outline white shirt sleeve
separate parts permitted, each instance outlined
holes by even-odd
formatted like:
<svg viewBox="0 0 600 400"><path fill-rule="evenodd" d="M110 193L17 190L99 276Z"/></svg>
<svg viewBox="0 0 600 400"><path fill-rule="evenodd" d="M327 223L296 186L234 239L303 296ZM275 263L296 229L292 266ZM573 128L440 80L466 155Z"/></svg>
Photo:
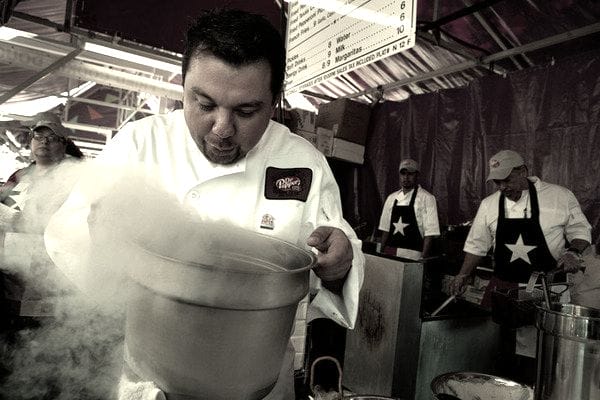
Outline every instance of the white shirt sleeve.
<svg viewBox="0 0 600 400"><path fill-rule="evenodd" d="M491 202L484 199L479 208L471 227L463 248L464 251L471 254L479 256L485 256L493 244L494 238L490 228L491 224L488 220L489 214L489 209Z"/></svg>
<svg viewBox="0 0 600 400"><path fill-rule="evenodd" d="M423 232L423 236L436 236L440 235L439 220L438 221L437 206L435 196L427 194L429 195L424 196L425 209L424 209Z"/></svg>
<svg viewBox="0 0 600 400"><path fill-rule="evenodd" d="M391 213L393 206L395 198L395 194L393 193L387 197L382 210L379 223L379 229L388 233L391 221Z"/></svg>
<svg viewBox="0 0 600 400"><path fill-rule="evenodd" d="M127 169L125 165L135 147L132 139L125 129L110 141L98 157L85 165L78 181L65 202L50 219L44 234L46 250L57 267L76 285L87 294L102 295L110 296L110 293L98 293L98 282L104 282L102 287L112 290L118 289L116 282L121 279L111 272L97 267L99 261L93 252L88 224L88 220L91 210L98 201L108 192Z"/></svg>
<svg viewBox="0 0 600 400"><path fill-rule="evenodd" d="M570 243L574 239L580 239L591 243L591 226L587 219L583 213L579 204L576 198L572 192L568 190L567 200L568 214L569 218L565 228L565 236Z"/></svg>
<svg viewBox="0 0 600 400"><path fill-rule="evenodd" d="M332 226L341 229L347 236L351 242L353 253L353 261L343 287L341 296L334 293L322 286L320 280L315 275L311 273L311 285L318 290L316 295L310 304L307 316L309 321L316 318L328 318L340 325L349 329L353 329L358 315L359 295L364 277L364 269L365 259L362 250L362 244L351 227L343 218L339 190L331 172L325 165L323 171L323 178L320 190L320 199L317 214L317 226Z"/></svg>

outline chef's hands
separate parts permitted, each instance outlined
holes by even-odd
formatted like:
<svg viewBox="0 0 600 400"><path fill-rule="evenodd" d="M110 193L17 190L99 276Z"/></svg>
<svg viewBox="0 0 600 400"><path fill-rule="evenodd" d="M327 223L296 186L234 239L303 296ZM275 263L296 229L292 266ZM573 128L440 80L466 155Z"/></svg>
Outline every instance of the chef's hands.
<svg viewBox="0 0 600 400"><path fill-rule="evenodd" d="M319 226L310 235L307 240L308 245L318 250L317 259L317 265L313 270L320 279L325 287L335 292L339 292L343 286L346 276L352 265L353 255L352 245L344 232L337 228L326 226Z"/></svg>
<svg viewBox="0 0 600 400"><path fill-rule="evenodd" d="M566 251L557 261L557 267L562 269L564 271L570 273L574 273L584 268L582 256L571 251Z"/></svg>
<svg viewBox="0 0 600 400"><path fill-rule="evenodd" d="M470 280L470 274L460 274L460 273L454 276L449 286L450 295L457 296L462 295L465 291Z"/></svg>

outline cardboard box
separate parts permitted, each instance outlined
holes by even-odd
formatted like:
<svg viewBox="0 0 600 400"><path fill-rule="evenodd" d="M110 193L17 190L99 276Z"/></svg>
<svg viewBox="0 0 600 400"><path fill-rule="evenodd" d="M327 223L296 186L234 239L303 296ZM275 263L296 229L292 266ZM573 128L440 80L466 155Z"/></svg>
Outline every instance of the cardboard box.
<svg viewBox="0 0 600 400"><path fill-rule="evenodd" d="M301 109L294 108L287 111L286 121L286 125L290 128L291 131L296 133L300 131L309 132L315 132L316 126L316 113Z"/></svg>
<svg viewBox="0 0 600 400"><path fill-rule="evenodd" d="M364 155L365 147L361 145L341 139L334 137L333 142L331 157L359 164L364 164Z"/></svg>
<svg viewBox="0 0 600 400"><path fill-rule="evenodd" d="M316 131L317 141L317 149L321 152L326 156L331 156L333 147L333 142L334 132L333 130L320 127L317 127Z"/></svg>
<svg viewBox="0 0 600 400"><path fill-rule="evenodd" d="M338 127L335 137L362 145L366 143L368 129L371 112L371 106L348 99L343 98L327 103L321 103L319 107L316 123L317 127L332 129L337 123Z"/></svg>

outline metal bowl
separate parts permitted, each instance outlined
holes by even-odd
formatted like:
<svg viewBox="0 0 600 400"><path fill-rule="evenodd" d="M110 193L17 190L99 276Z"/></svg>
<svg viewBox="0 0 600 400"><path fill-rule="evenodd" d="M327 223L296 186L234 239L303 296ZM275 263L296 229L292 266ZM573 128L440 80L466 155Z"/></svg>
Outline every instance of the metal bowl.
<svg viewBox="0 0 600 400"><path fill-rule="evenodd" d="M434 395L450 395L462 400L533 400L534 396L533 389L528 386L496 376L473 372L452 372L440 375L433 379L431 383L431 389Z"/></svg>
<svg viewBox="0 0 600 400"><path fill-rule="evenodd" d="M347 396L343 397L343 400L400 400L402 399L396 398L388 397L373 395L350 395L352 396Z"/></svg>

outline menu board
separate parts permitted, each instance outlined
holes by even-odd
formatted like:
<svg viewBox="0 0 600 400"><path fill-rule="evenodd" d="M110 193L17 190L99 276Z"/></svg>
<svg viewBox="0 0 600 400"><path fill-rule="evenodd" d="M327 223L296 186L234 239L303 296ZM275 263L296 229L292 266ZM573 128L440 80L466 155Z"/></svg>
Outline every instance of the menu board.
<svg viewBox="0 0 600 400"><path fill-rule="evenodd" d="M298 92L329 79L410 48L415 45L416 17L416 0L288 0L288 20L286 42L287 58L285 89L286 95Z"/></svg>

